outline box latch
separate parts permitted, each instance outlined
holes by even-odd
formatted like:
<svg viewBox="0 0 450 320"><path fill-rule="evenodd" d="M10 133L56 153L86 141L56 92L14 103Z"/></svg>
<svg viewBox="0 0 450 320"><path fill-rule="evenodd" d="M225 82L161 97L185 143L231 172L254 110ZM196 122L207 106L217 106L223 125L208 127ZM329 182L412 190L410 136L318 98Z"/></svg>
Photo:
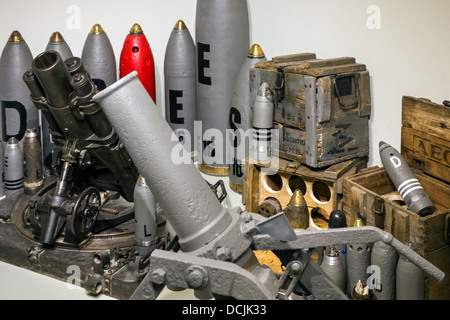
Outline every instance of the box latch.
<svg viewBox="0 0 450 320"><path fill-rule="evenodd" d="M355 74L340 74L335 76L334 83L334 90L340 107L343 111L347 111L357 107L359 103L359 92L358 83L355 78Z"/></svg>
<svg viewBox="0 0 450 320"><path fill-rule="evenodd" d="M375 226L383 230L384 229L385 215L385 209L384 202L383 198L379 197L375 197L374 200L372 207L372 212L374 213L375 221Z"/></svg>
<svg viewBox="0 0 450 320"><path fill-rule="evenodd" d="M285 95L285 85L284 68L278 68L277 77L276 82L274 88L271 88L274 92L276 94L276 98L275 102L277 103L284 99Z"/></svg>

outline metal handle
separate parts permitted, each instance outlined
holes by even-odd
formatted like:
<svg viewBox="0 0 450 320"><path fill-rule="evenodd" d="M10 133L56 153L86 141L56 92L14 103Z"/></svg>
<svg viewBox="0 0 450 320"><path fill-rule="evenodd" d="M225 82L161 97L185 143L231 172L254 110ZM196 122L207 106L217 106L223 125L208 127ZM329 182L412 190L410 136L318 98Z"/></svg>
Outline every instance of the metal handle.
<svg viewBox="0 0 450 320"><path fill-rule="evenodd" d="M342 110L349 110L357 106L359 101L359 92L356 80L354 75L345 74L336 75L336 76L334 80L334 88L337 96L338 102ZM355 90L355 98L354 102L348 103L346 104L342 102L342 99L338 88L337 81L341 79L346 77L351 77Z"/></svg>

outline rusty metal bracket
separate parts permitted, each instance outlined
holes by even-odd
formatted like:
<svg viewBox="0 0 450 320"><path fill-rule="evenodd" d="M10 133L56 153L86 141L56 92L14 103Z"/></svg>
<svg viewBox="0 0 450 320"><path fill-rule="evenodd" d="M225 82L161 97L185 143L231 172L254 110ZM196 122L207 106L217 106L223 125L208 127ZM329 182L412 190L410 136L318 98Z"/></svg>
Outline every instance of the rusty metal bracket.
<svg viewBox="0 0 450 320"><path fill-rule="evenodd" d="M383 198L379 197L375 197L374 202L371 209L374 214L375 218L375 226L383 230L384 229L385 217L385 207Z"/></svg>
<svg viewBox="0 0 450 320"><path fill-rule="evenodd" d="M284 99L285 95L285 83L284 72L284 68L282 69L279 68L278 70L276 83L275 84L274 88L271 88L273 93L274 93L274 97L275 103L277 103Z"/></svg>

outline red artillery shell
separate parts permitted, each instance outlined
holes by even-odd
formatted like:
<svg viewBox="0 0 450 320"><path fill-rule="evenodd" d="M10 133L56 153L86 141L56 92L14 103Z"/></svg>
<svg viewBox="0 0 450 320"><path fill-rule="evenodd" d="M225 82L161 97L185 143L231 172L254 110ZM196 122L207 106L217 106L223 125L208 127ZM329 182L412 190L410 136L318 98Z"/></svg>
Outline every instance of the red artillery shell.
<svg viewBox="0 0 450 320"><path fill-rule="evenodd" d="M137 71L139 79L155 103L156 103L155 76L154 58L149 44L139 24L134 24L126 38L120 56L119 77L122 78L133 71Z"/></svg>

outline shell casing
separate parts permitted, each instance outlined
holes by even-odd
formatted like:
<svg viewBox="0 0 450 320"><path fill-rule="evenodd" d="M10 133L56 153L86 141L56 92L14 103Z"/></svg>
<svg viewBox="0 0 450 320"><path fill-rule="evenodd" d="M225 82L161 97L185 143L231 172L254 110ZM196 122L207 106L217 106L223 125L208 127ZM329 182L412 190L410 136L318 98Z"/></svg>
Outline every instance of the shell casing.
<svg viewBox="0 0 450 320"><path fill-rule="evenodd" d="M226 170L217 170L217 173L229 174L229 162L227 158L226 132L229 126L229 114L231 98L234 88L236 77L247 55L250 46L249 17L247 0L222 1L218 0L198 0L196 10L196 17L195 38L197 50L197 118L202 124L202 142L199 162L208 167L226 168Z"/></svg>
<svg viewBox="0 0 450 320"><path fill-rule="evenodd" d="M346 260L347 280L347 294L351 295L353 289L360 280L365 286L366 284L368 276L366 272L370 264L372 247L371 243L348 243L347 246ZM364 225L361 219L359 218L354 222L354 227L360 227Z"/></svg>
<svg viewBox="0 0 450 320"><path fill-rule="evenodd" d="M230 186L234 186L234 190L240 187L242 189L244 174L243 164L245 159L249 154L249 147L244 133L252 128L252 116L251 112L254 101L254 97L250 94L250 70L258 62L267 61L264 53L258 44L254 44L248 53L247 57L241 67L236 78L234 89L230 104L229 123L229 128L233 130L233 148L229 148L228 152L230 153L231 163L229 166L229 172Z"/></svg>
<svg viewBox="0 0 450 320"><path fill-rule="evenodd" d="M334 247L327 247L325 255L321 265L321 267L324 271L331 279L336 286L343 292L345 292L346 282L346 274L344 266L340 257L339 251Z"/></svg>
<svg viewBox="0 0 450 320"><path fill-rule="evenodd" d="M122 78L133 71L137 71L139 79L155 103L156 103L155 72L154 57L149 43L140 25L136 23L132 27L124 42L120 56L119 63L119 78Z"/></svg>
<svg viewBox="0 0 450 320"><path fill-rule="evenodd" d="M310 218L307 204L301 191L297 189L294 192L288 204L284 210L284 213L287 218L293 229L307 229L309 226L309 218Z"/></svg>
<svg viewBox="0 0 450 320"><path fill-rule="evenodd" d="M0 199L4 198L5 196L4 174L4 168L5 170L4 163L4 150L3 143L0 142Z"/></svg>
<svg viewBox="0 0 450 320"><path fill-rule="evenodd" d="M405 202L409 210L421 216L426 216L431 214L436 210L434 204L429 197L407 163L403 157L395 148L384 142L379 142L379 151L381 160L386 171L390 179L398 191Z"/></svg>
<svg viewBox="0 0 450 320"><path fill-rule="evenodd" d="M189 31L183 21L179 20L172 31L167 44L165 53L164 64L165 97L166 105L165 111L166 119L179 140L184 146L187 152L192 153L194 150L194 123L196 119L197 96L196 91L196 51L195 44Z"/></svg>
<svg viewBox="0 0 450 320"><path fill-rule="evenodd" d="M117 81L117 70L115 54L111 43L107 34L99 24L95 24L87 36L83 46L81 58L86 69L89 73L94 83L99 91L104 89L116 81Z"/></svg>
<svg viewBox="0 0 450 320"><path fill-rule="evenodd" d="M373 245L371 256L371 265L377 266L379 269L379 275L380 279L377 280L380 282L375 284L374 296L374 300L395 300L396 296L396 270L398 259L396 250L392 246L381 241L376 241Z"/></svg>
<svg viewBox="0 0 450 320"><path fill-rule="evenodd" d="M47 45L45 49L45 51L54 51L58 52L63 60L64 61L69 58L73 56L72 52L69 46L63 37L60 32L55 31L51 36Z"/></svg>
<svg viewBox="0 0 450 320"><path fill-rule="evenodd" d="M339 228L343 228L347 227L347 223L345 214L342 210L336 209L330 213L330 214L328 222L328 228L331 229ZM346 269L347 263L347 245L343 244L345 245L336 245L335 247L339 252L339 256L342 262L344 269Z"/></svg>
<svg viewBox="0 0 450 320"><path fill-rule="evenodd" d="M396 272L396 300L424 300L424 274L423 270L418 267L405 257L400 254L397 265ZM406 244L411 247L411 242Z"/></svg>
<svg viewBox="0 0 450 320"><path fill-rule="evenodd" d="M29 91L23 80L23 75L30 67L33 59L32 54L26 42L18 31L14 31L3 49L0 60L0 102L1 106L0 111L0 118L1 138L6 149L6 143L11 137L15 137L18 141L19 145L22 146L23 137L27 128L32 127L39 128L39 113L30 99Z"/></svg>
<svg viewBox="0 0 450 320"><path fill-rule="evenodd" d="M282 212L282 207L280 202L275 198L269 197L259 204L255 211L259 214L267 218L272 216L278 213Z"/></svg>
<svg viewBox="0 0 450 320"><path fill-rule="evenodd" d="M150 247L158 242L156 215L156 201L144 177L139 175L134 192L134 197L135 241L139 247Z"/></svg>
<svg viewBox="0 0 450 320"><path fill-rule="evenodd" d="M22 151L20 147L19 142L16 138L12 137L8 140L5 151L5 158L4 162L5 168L4 176L5 190L5 195L8 196L14 193L23 191L24 187L23 178L24 180L23 157Z"/></svg>
<svg viewBox="0 0 450 320"><path fill-rule="evenodd" d="M44 178L42 156L42 150L41 146L40 137L36 129L34 128L30 128L26 131L23 143L23 153L24 189L25 194L34 194L43 186Z"/></svg>
<svg viewBox="0 0 450 320"><path fill-rule="evenodd" d="M274 108L273 101L270 100L268 91L270 86L265 81L260 87L253 106L252 127L253 127L250 151L250 155L253 159L261 161L269 161L272 157L272 133L274 113Z"/></svg>

